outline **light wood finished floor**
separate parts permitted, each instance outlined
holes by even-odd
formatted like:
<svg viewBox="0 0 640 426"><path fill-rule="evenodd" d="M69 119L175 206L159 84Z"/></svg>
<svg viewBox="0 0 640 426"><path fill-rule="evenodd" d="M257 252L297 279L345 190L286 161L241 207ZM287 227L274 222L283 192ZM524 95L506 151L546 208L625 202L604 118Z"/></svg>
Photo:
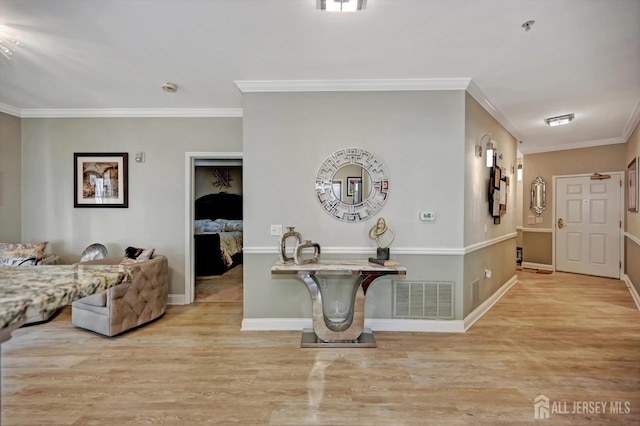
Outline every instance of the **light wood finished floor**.
<svg viewBox="0 0 640 426"><path fill-rule="evenodd" d="M424 425L527 424L537 425L640 424L640 314L622 281L556 273L549 275L519 272L520 280L494 307L465 334L376 332L378 349L299 349L300 332L239 332L243 310L240 303L201 303L188 306L171 306L164 318L112 340L72 327L68 308L47 324L18 329L10 341L2 345L2 425L113 425L136 424L197 425L209 424L276 425ZM534 399L542 393L553 402L566 402L567 411L572 411L575 402L629 402L630 414L591 414L552 414L549 420L534 420Z"/></svg>
<svg viewBox="0 0 640 426"><path fill-rule="evenodd" d="M243 296L243 265L241 264L217 276L211 276L197 277L195 285L195 297L194 299L196 303L225 302L242 302Z"/></svg>

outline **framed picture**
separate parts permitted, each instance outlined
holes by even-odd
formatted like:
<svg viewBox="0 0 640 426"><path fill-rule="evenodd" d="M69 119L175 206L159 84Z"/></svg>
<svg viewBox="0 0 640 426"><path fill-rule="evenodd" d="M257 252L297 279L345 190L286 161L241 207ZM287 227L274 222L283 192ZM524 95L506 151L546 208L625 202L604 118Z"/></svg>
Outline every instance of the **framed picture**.
<svg viewBox="0 0 640 426"><path fill-rule="evenodd" d="M638 199L639 194L638 191L639 186L638 173L638 164L639 160L636 156L629 164L627 170L627 184L626 186L627 190L628 210L634 212L639 212Z"/></svg>
<svg viewBox="0 0 640 426"><path fill-rule="evenodd" d="M74 153L74 207L95 207L128 208L128 153Z"/></svg>
<svg viewBox="0 0 640 426"><path fill-rule="evenodd" d="M361 187L362 182L362 178L360 177L347 177L347 191L346 195L349 196L353 196L355 191L359 188Z"/></svg>

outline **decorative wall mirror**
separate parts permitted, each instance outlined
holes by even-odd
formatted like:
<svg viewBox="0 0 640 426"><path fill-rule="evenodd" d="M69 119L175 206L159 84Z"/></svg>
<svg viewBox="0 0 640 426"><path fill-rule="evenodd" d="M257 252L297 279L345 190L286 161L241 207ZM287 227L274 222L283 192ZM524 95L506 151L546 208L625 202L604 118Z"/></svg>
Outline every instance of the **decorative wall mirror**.
<svg viewBox="0 0 640 426"><path fill-rule="evenodd" d="M530 208L536 216L540 216L544 211L546 207L546 196L545 181L541 177L537 176L533 181L531 185L530 204Z"/></svg>
<svg viewBox="0 0 640 426"><path fill-rule="evenodd" d="M389 187L389 178L383 163L371 153L363 149L355 148L345 148L330 155L323 163L318 172L315 183L315 190L319 201L323 209L334 218L347 222L355 222L367 220L379 212L385 203L387 198Z"/></svg>

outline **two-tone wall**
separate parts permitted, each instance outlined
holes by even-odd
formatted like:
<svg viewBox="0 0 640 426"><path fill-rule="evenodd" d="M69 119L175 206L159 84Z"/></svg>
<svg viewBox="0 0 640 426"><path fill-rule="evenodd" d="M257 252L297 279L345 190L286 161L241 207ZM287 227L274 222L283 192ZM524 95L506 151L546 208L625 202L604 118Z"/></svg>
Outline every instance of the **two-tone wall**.
<svg viewBox="0 0 640 426"><path fill-rule="evenodd" d="M505 166L515 162L515 140L464 90L439 91L244 93L243 98L243 156L245 191L244 329L300 328L300 319L311 318L311 301L306 287L296 278L271 278L269 270L276 260L279 237L269 235L270 224L294 225L303 237L321 244L323 258L365 258L374 255L376 244L367 237L374 220L357 223L341 223L323 211L315 197L314 182L321 163L334 151L348 147L362 148L372 152L384 162L390 177L390 195L378 217L384 217L397 234L391 248L391 256L407 267L406 282L452 282L454 286L454 320L461 320L515 275L515 184L510 186L509 197L513 202L501 225L494 225L488 213L488 188L489 170L482 159L474 157L475 147L483 134L491 132L500 142ZM391 278L377 280L368 290L366 302L366 316L380 326L393 315L393 286ZM474 306L471 302L471 283L478 277L483 281L481 294ZM435 212L435 222L420 222L419 212ZM485 268L493 269L492 279L484 279Z"/></svg>

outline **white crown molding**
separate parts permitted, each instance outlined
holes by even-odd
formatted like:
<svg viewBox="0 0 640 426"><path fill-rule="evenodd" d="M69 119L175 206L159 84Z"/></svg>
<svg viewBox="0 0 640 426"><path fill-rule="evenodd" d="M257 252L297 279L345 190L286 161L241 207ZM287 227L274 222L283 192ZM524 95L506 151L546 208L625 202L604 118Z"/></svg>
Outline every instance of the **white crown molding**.
<svg viewBox="0 0 640 426"><path fill-rule="evenodd" d="M466 90L472 80L468 78L441 78L439 79L374 79L352 80L245 80L233 81L242 93L262 92L324 92L347 91L407 91L452 90Z"/></svg>
<svg viewBox="0 0 640 426"><path fill-rule="evenodd" d="M616 138L606 139L587 141L574 143L562 144L551 146L533 147L530 149L522 149L523 154L530 154L550 152L557 151L577 149L616 144L624 143L627 141L622 137L618 137Z"/></svg>
<svg viewBox="0 0 640 426"><path fill-rule="evenodd" d="M0 103L0 112L10 115L18 117L21 117L21 113L20 109L14 107L6 104Z"/></svg>
<svg viewBox="0 0 640 426"><path fill-rule="evenodd" d="M632 133L640 122L640 101L639 101L633 111L628 122L627 126L626 126L622 136L625 142L628 140Z"/></svg>
<svg viewBox="0 0 640 426"><path fill-rule="evenodd" d="M0 111L22 118L240 118L244 115L242 108L193 108L153 109L123 108L106 108L102 109L98 108L62 109L20 109L4 104L0 104Z"/></svg>
<svg viewBox="0 0 640 426"><path fill-rule="evenodd" d="M522 139L521 135L517 128L505 113L495 107L488 99L486 95L477 85L473 80L471 80L467 89L467 91L480 105L484 107L487 112L503 126L512 136L518 140Z"/></svg>

